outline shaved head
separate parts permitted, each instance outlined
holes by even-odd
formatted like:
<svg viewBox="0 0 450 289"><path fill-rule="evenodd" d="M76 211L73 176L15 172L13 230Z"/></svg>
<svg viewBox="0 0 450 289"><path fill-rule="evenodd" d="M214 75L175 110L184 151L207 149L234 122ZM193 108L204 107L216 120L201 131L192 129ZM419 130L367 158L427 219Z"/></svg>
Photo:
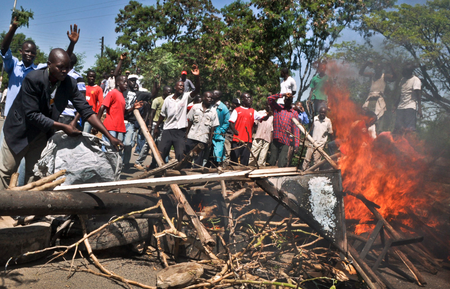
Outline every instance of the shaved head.
<svg viewBox="0 0 450 289"><path fill-rule="evenodd" d="M59 48L55 48L50 52L48 60L49 76L51 81L63 81L67 75L70 65L70 58L68 54L63 49Z"/></svg>

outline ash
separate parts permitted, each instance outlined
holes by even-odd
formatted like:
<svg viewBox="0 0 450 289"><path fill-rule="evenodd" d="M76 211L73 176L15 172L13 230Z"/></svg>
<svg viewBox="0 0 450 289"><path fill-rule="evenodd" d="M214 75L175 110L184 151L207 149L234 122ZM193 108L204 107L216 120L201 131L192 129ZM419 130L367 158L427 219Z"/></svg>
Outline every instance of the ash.
<svg viewBox="0 0 450 289"><path fill-rule="evenodd" d="M310 179L308 183L311 194L309 198L311 205L312 213L317 222L318 222L322 225L324 230L331 232L336 226L336 219L333 213L333 211L336 205L337 201L336 197L334 195L333 188L330 179L326 177L316 177Z"/></svg>

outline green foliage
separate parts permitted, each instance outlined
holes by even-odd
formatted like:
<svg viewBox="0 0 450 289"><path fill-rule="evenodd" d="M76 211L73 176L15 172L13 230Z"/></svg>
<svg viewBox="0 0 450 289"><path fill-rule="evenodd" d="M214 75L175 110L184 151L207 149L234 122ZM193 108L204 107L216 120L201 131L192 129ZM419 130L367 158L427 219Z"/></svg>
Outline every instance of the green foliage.
<svg viewBox="0 0 450 289"><path fill-rule="evenodd" d="M310 0L306 1L282 0L278 1L256 0L245 2L238 0L218 11L209 0L188 0L184 1L166 0L157 1L155 5L145 6L136 1L131 1L124 7L116 18L116 31L121 34L116 43L131 51L139 63L155 59L155 55L167 54L163 58L172 60L187 70L195 63L201 68L202 90L219 89L230 99L241 92L249 92L253 95L255 107L262 107L268 94L279 92L279 64L300 72L299 96L307 89L316 61L322 58L337 38L343 28L360 19L362 14L393 5L391 0L375 1ZM161 45L160 51L152 52L162 40L171 45ZM162 82L174 82L164 78Z"/></svg>
<svg viewBox="0 0 450 289"><path fill-rule="evenodd" d="M18 25L18 27L26 26L29 27L29 20L30 18L33 19L34 13L30 10L26 10L21 6L20 10L17 9L13 11L12 16L12 17L17 19Z"/></svg>
<svg viewBox="0 0 450 289"><path fill-rule="evenodd" d="M369 37L373 32L382 34L388 42L393 43L404 48L419 67L420 76L423 86L423 97L427 100L432 101L440 107L450 113L450 100L448 96L450 88L450 1L446 0L429 1L424 5L417 5L413 6L405 4L399 6L395 6L395 10L383 11L378 11L371 14L364 18L364 30Z"/></svg>

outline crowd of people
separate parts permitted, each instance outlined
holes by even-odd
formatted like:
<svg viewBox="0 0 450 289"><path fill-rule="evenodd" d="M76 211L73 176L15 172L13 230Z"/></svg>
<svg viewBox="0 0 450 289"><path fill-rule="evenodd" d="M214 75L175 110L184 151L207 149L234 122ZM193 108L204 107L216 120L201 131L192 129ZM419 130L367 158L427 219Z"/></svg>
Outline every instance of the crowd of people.
<svg viewBox="0 0 450 289"><path fill-rule="evenodd" d="M76 136L83 132L96 134L101 133L104 140L121 152L124 171L133 166L140 170L145 169L144 162L149 152L149 146L133 111L138 110L155 140L163 160L167 161L173 146L176 160L181 161L188 152L201 143L204 147L189 166L214 166L220 168L227 165L237 165L262 167L267 165L282 167L290 166L293 158L303 143L299 127L292 122L292 117L307 127L315 143L307 143L302 169L307 170L313 160L315 164L322 159L316 148L325 146L333 134L332 122L328 117L328 98L325 88L330 80L326 73L327 67L325 62L318 63L317 74L312 78L306 109L300 101L294 102L297 87L287 68L281 68L280 92L268 97L264 109L257 111L253 107L252 93L244 92L230 102L222 99L222 92L218 90L201 92L200 69L194 64L192 70L193 82L188 79L189 72L184 69L174 87L166 86L159 92L163 80L157 75L150 91L144 87L142 72L138 67L133 74L129 69L122 74L121 69L122 63L127 57L126 53L121 55L117 67L96 84L96 72L89 69L85 79L74 70L77 60L72 51L80 36L76 25L67 32L70 43L66 51L58 48L51 51L47 63L35 65L36 45L31 41L25 41L20 52L22 60L15 58L9 48L18 24L14 20L1 45L1 53L5 70L9 77L5 109L6 119L0 137L0 175L2 188L7 188L12 174L22 165L26 183L33 180L32 170L53 131L62 129L68 136ZM395 131L414 130L416 123L416 112L421 114L420 97L421 84L419 79L413 75L414 67L409 65L403 68ZM360 69L360 75L372 78L371 90L362 108L371 116L371 121L367 123L368 129L376 138L376 126L386 110L386 104L383 97L386 84L397 77L391 67L391 73L384 73L381 65L368 62ZM138 157L134 164L130 163L133 148ZM156 167L156 162L154 157L149 168ZM366 67L372 65L374 72L367 72Z"/></svg>

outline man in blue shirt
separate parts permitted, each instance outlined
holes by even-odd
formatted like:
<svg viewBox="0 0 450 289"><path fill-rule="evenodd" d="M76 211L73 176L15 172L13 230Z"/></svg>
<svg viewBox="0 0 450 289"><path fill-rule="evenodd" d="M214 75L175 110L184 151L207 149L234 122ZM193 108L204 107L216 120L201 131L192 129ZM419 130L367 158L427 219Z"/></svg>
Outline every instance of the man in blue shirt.
<svg viewBox="0 0 450 289"><path fill-rule="evenodd" d="M12 55L10 48L11 43L14 35L19 26L17 19L15 17L8 32L5 36L1 44L1 54L5 70L8 74L9 79L7 96L5 106L5 115L6 117L20 89L23 80L27 74L31 71L48 66L45 62L37 65L33 64L37 53L35 43L30 40L25 41L19 51L22 57L21 61ZM70 32L67 32L70 42L67 52L70 56L79 37L79 29L77 32L77 25L75 24L72 31L72 24L70 27Z"/></svg>

